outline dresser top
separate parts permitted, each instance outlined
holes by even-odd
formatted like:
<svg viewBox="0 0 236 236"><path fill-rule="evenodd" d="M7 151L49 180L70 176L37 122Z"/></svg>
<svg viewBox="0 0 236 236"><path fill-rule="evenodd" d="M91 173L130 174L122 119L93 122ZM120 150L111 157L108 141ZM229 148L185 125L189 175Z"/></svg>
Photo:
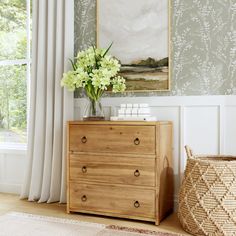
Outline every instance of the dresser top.
<svg viewBox="0 0 236 236"><path fill-rule="evenodd" d="M170 121L137 121L83 121L80 120L76 121L68 121L68 124L89 125L140 125L151 126L160 124L164 125L165 124L172 124L172 122Z"/></svg>

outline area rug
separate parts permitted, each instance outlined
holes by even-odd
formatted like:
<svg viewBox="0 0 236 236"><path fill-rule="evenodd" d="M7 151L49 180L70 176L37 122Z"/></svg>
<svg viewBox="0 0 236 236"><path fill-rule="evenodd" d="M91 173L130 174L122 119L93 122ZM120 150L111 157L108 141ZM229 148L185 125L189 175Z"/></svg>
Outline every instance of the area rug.
<svg viewBox="0 0 236 236"><path fill-rule="evenodd" d="M12 212L7 214L0 217L0 236L148 236L152 235L157 236L176 236L179 234L174 234L152 231L132 228L115 226L116 225L106 225L79 221L59 218L42 216L23 213L16 212Z"/></svg>

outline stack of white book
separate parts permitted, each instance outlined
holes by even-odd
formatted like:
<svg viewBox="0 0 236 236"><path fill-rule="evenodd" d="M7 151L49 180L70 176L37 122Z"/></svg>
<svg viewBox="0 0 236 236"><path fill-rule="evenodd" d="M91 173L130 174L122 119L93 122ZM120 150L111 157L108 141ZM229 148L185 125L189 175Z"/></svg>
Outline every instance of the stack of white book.
<svg viewBox="0 0 236 236"><path fill-rule="evenodd" d="M114 116L110 118L111 120L116 121L118 120L123 121L156 121L156 117L151 116L151 110L148 104L144 103L138 104L132 104L128 103L130 104L121 104L119 109L118 110L118 116Z"/></svg>

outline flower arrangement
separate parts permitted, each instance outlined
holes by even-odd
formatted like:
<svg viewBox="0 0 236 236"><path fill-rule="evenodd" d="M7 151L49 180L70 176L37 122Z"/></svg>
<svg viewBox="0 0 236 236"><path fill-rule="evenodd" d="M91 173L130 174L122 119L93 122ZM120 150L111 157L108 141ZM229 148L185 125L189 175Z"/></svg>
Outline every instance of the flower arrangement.
<svg viewBox="0 0 236 236"><path fill-rule="evenodd" d="M84 88L86 94L90 101L90 108L88 117L105 116L102 114L97 114L101 108L100 99L104 92L109 89L115 93L120 92L124 92L126 88L125 82L124 78L118 75L121 66L118 60L114 58L107 54L110 49L112 45L112 43L107 49L103 49L94 47L90 47L86 50L78 52L78 54L74 61L70 60L72 64L73 70L64 73L61 81L61 85L66 87L68 90L73 91L78 88ZM103 113L102 111L99 112Z"/></svg>
<svg viewBox="0 0 236 236"><path fill-rule="evenodd" d="M110 87L114 93L120 92L124 92L126 88L125 80L122 76L117 75L120 70L120 64L118 60L114 58L107 54L112 44L108 49L104 49L92 47L90 47L86 50L78 52L78 54L74 63L71 59L73 70L64 73L61 81L61 85L67 87L68 90L73 91L77 88L84 88L87 96L91 99L97 100L101 97L105 90L108 90Z"/></svg>

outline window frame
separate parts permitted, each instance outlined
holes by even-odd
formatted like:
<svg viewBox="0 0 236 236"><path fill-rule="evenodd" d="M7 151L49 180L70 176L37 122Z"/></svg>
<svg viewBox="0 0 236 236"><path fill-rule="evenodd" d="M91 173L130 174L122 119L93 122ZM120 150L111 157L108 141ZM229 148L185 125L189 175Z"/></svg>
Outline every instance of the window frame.
<svg viewBox="0 0 236 236"><path fill-rule="evenodd" d="M31 0L26 0L26 12L27 16L26 21L26 26L27 42L26 57L23 59L3 60L0 61L0 66L7 66L20 65L18 66L25 65L26 67L26 76L27 96L27 125L28 123L29 113L30 91L30 87L31 67ZM25 154L27 149L27 143L10 143L6 142L4 143L0 143L0 154L8 154L6 153L13 154Z"/></svg>

